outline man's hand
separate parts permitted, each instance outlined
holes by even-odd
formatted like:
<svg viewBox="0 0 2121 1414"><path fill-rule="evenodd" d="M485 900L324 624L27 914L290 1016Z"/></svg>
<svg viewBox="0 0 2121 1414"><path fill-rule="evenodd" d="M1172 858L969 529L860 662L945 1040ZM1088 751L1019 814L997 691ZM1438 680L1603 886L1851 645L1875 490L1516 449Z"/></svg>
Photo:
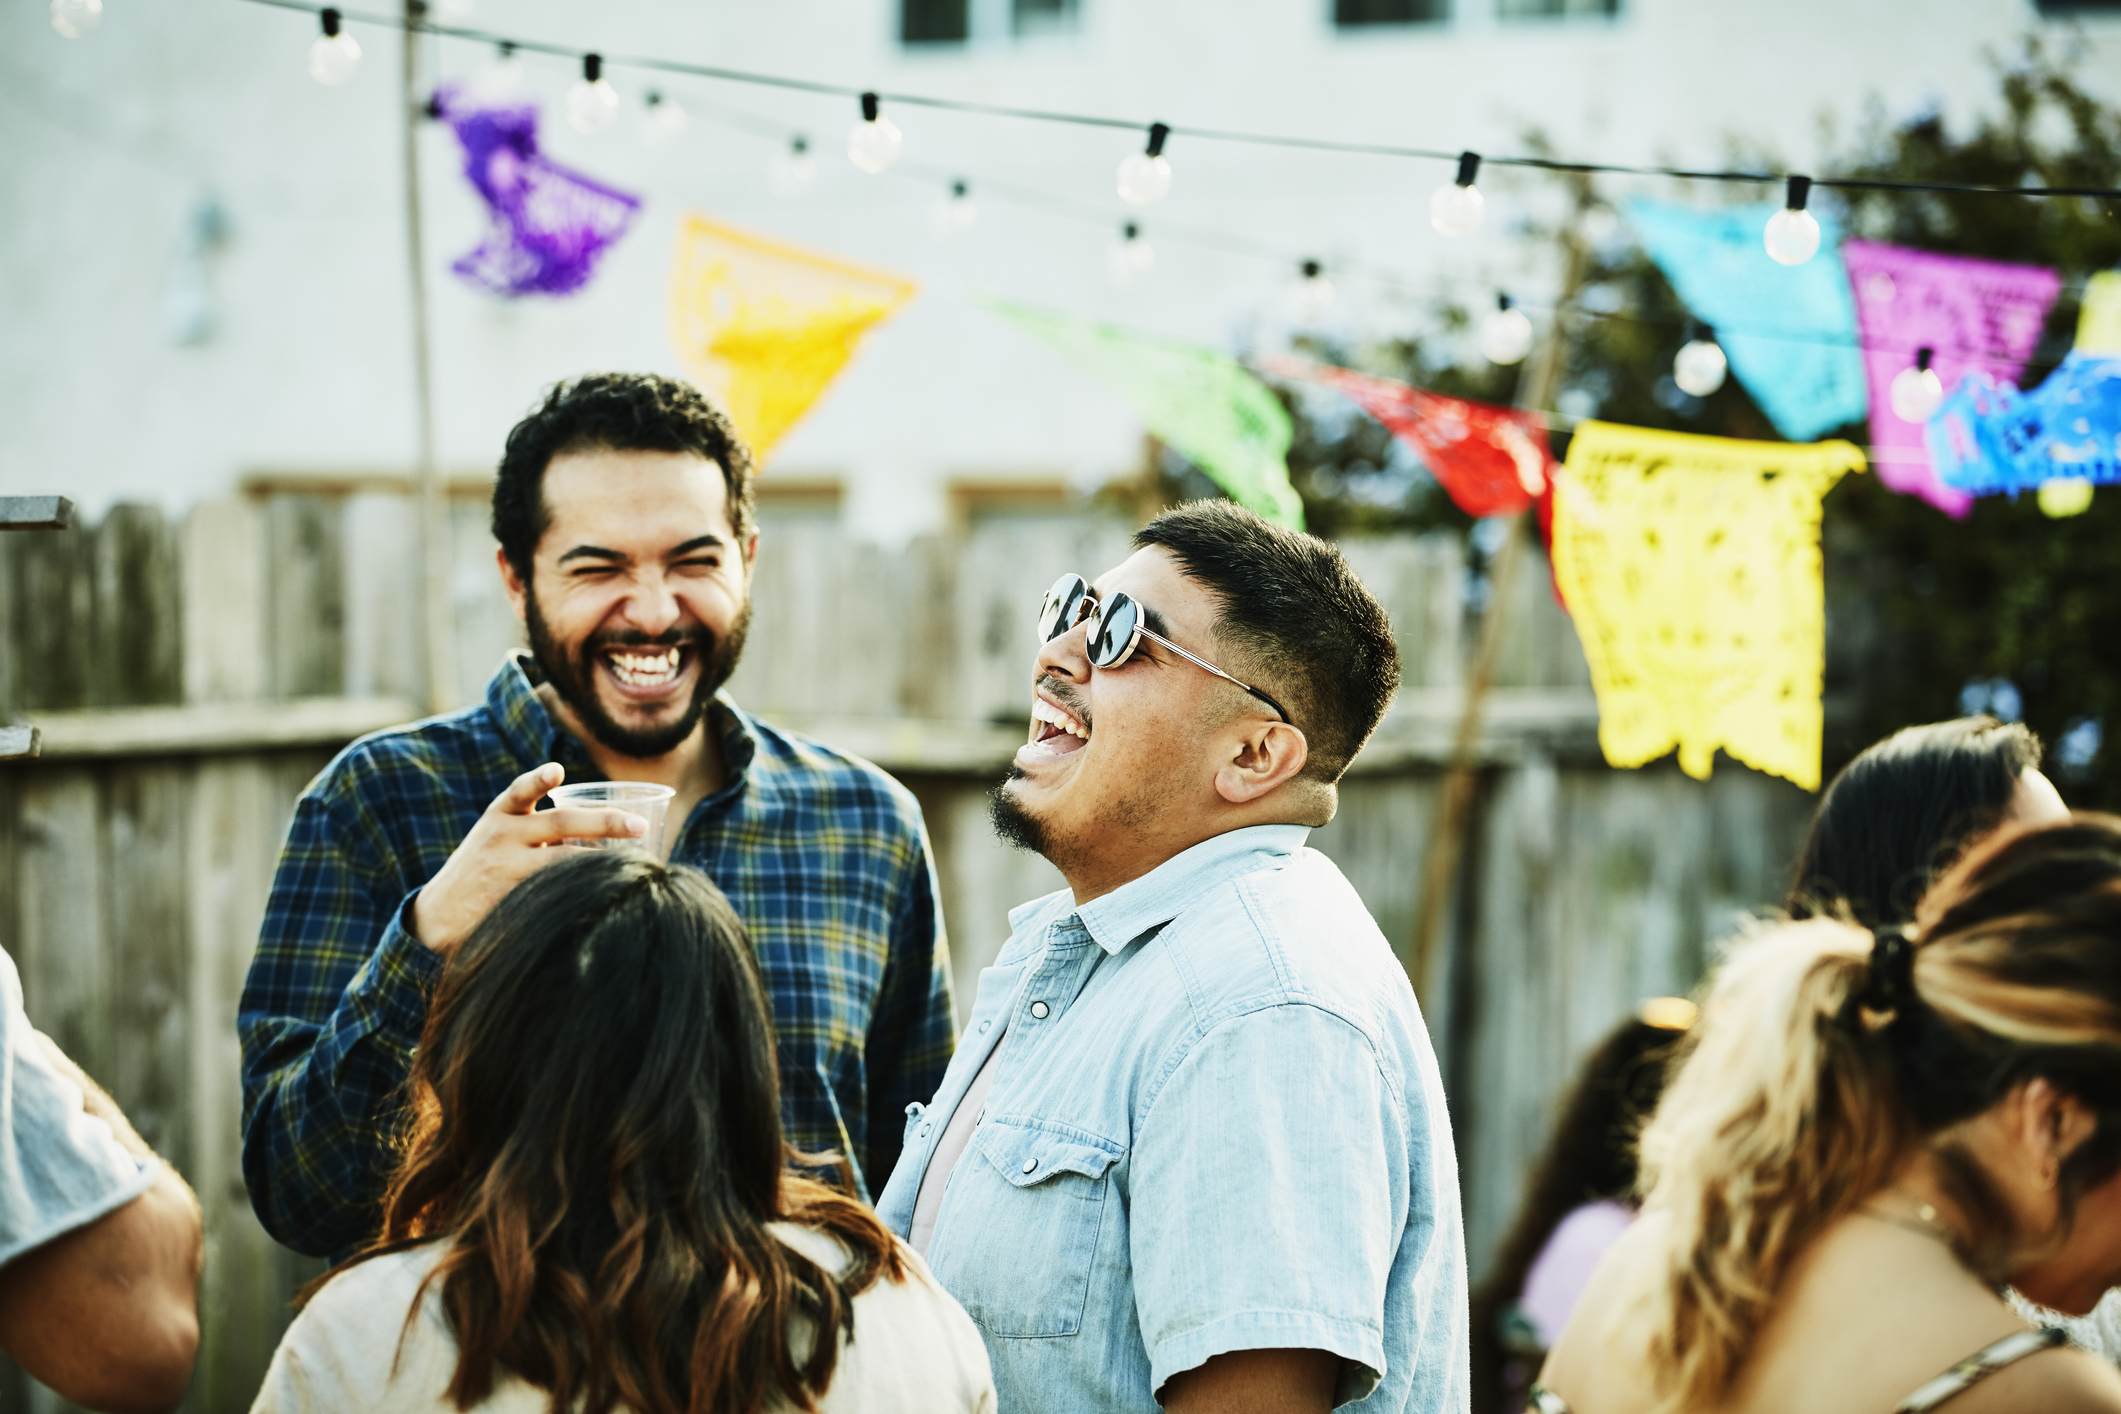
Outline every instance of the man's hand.
<svg viewBox="0 0 2121 1414"><path fill-rule="evenodd" d="M563 781L565 771L558 763L548 763L518 777L493 801L437 874L417 893L412 910L413 933L424 945L445 955L454 951L486 915L522 878L560 857L548 847L573 839L637 839L647 834L647 821L639 816L608 808L561 808L538 812L536 804Z"/></svg>

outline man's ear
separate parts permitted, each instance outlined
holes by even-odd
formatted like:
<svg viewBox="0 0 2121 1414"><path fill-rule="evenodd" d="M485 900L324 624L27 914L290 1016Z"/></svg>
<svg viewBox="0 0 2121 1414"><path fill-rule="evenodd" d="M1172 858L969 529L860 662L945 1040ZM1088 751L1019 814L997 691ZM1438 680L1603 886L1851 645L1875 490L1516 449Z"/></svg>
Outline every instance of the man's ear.
<svg viewBox="0 0 2121 1414"><path fill-rule="evenodd" d="M759 532L753 529L745 544L743 554L745 579L748 582L755 568L759 544Z"/></svg>
<svg viewBox="0 0 2121 1414"><path fill-rule="evenodd" d="M505 549L496 548L496 558L504 590L519 622L527 623L527 609L528 589L517 573Z"/></svg>
<svg viewBox="0 0 2121 1414"><path fill-rule="evenodd" d="M1215 787L1221 798L1234 805L1246 805L1265 797L1297 776L1303 769L1308 759L1308 743L1302 732L1291 724L1278 721L1247 720L1215 776Z"/></svg>

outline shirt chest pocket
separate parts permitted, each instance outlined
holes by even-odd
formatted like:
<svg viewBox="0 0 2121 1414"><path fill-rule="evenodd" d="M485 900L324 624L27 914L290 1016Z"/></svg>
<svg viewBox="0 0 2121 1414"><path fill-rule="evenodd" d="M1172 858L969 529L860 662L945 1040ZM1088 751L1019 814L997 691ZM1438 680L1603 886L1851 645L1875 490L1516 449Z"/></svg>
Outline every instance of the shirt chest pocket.
<svg viewBox="0 0 2121 1414"><path fill-rule="evenodd" d="M940 1278L984 1330L995 1336L1069 1336L1079 1332L1101 1236L1113 1224L1110 1167L1122 1156L1119 1147L1078 1130L1036 1122L993 1119L980 1125L953 1174L930 1257Z"/></svg>

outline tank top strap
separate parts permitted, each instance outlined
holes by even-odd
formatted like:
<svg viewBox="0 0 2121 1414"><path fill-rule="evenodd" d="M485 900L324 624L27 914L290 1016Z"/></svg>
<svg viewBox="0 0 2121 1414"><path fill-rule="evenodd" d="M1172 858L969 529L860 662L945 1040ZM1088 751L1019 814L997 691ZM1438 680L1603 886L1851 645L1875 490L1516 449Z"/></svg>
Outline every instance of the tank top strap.
<svg viewBox="0 0 2121 1414"><path fill-rule="evenodd" d="M2003 1337L1962 1360L1914 1391L1895 1407L1894 1414L1925 1414L1992 1374L2020 1360L2067 1342L2066 1331L2042 1328L2022 1331Z"/></svg>

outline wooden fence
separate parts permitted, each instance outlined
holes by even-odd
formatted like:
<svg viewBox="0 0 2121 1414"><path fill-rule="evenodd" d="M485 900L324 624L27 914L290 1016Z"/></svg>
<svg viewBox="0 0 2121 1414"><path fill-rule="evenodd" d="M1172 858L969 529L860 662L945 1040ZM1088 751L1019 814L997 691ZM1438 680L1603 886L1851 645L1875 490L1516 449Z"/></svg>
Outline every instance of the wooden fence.
<svg viewBox="0 0 2121 1414"><path fill-rule="evenodd" d="M277 1247L252 1217L239 1173L236 1007L282 830L303 784L354 734L410 718L418 679L416 547L408 498L383 483L270 487L245 499L200 505L179 523L145 507L115 507L97 527L0 539L0 709L42 728L45 755L0 775L0 942L18 961L31 1016L100 1079L198 1191L207 1215L206 1342L187 1410L244 1410L287 1318L289 1295L318 1265ZM1535 557L1505 606L1509 627L1480 750L1482 783L1444 949L1422 992L1452 1101L1476 1272L1507 1223L1559 1089L1586 1048L1644 996L1686 990L1739 914L1775 899L1811 800L1794 788L1727 763L1701 784L1667 766L1615 773L1596 757L1595 712L1579 647ZM732 693L750 709L879 761L921 798L939 859L961 1008L1005 935L1007 908L1059 884L1049 865L998 845L985 822L985 794L1024 735L1036 600L1063 569L1096 574L1126 554L1126 526L1090 517L1000 518L894 550L866 544L828 521L767 518L754 592L757 616ZM1391 610L1407 673L1399 702L1344 784L1340 816L1312 839L1346 871L1403 957L1412 937L1420 875L1459 705L1466 644L1465 561L1455 536L1351 541L1347 554ZM480 499L453 499L458 699L471 702L518 631L498 590ZM11 1369L0 1369L0 1410L65 1408Z"/></svg>

